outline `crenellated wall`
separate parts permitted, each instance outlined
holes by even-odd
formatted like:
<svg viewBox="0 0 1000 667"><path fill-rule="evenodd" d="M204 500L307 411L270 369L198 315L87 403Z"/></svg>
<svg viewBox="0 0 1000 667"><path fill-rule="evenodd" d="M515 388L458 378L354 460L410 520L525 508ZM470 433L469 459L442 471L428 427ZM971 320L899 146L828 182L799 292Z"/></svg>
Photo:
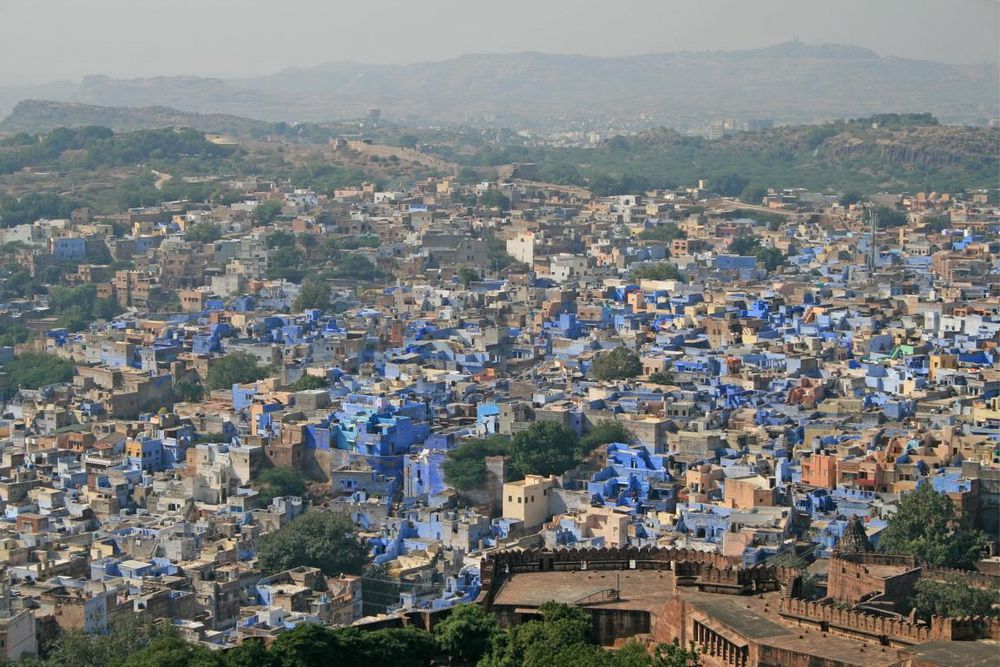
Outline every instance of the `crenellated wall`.
<svg viewBox="0 0 1000 667"><path fill-rule="evenodd" d="M915 623L903 618L890 618L842 608L827 602L810 601L796 598L786 597L779 601L779 614L787 620L817 627L830 633L887 643L894 646L911 645L933 640L952 641L982 639L1000 639L1000 619L976 616L959 618L933 617L929 625Z"/></svg>
<svg viewBox="0 0 1000 667"><path fill-rule="evenodd" d="M477 602L490 608L495 595L510 575L527 572L601 570L650 570L673 571L678 586L697 586L700 590L719 593L746 594L777 590L780 586L792 582L798 571L767 565L743 566L719 554L691 549L679 549L659 547L610 547L590 549L537 549L493 552L482 559L480 573L482 589Z"/></svg>
<svg viewBox="0 0 1000 667"><path fill-rule="evenodd" d="M923 570L922 578L937 580L957 579L973 587L978 588L995 590L1000 589L1000 577L988 573L946 568L933 568L925 567Z"/></svg>

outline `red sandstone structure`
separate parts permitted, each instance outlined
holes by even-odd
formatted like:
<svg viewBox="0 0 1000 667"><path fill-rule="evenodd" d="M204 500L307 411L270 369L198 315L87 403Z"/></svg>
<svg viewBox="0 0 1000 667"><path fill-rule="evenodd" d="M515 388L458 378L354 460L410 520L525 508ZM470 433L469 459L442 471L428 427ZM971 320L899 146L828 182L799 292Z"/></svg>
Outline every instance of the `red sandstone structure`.
<svg viewBox="0 0 1000 667"><path fill-rule="evenodd" d="M922 576L937 576L943 573L922 568L911 558L865 552L838 554L829 561L827 597L815 601L800 597L803 582L800 570L769 565L742 566L714 553L686 549L625 547L600 549L503 551L488 555L481 564L482 591L477 602L494 612L502 624L516 624L534 617L544 602L555 601L582 607L592 616L598 642L611 647L633 637L649 644L676 641L686 645L693 642L702 653L702 664L744 667L771 665L920 667L941 664L976 664L997 645L983 640L1000 640L1000 620L992 618L933 618L928 625L892 611ZM998 587L997 578L983 575L971 579L985 586Z"/></svg>

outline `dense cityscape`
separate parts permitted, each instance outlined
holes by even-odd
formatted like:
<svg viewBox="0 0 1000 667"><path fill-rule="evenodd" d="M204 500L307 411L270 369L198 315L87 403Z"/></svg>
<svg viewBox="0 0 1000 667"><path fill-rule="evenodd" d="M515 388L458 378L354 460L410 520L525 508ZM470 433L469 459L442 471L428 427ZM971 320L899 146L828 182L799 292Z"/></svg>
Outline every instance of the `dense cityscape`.
<svg viewBox="0 0 1000 667"><path fill-rule="evenodd" d="M337 121L283 122L153 106L84 104L60 99L12 104L0 133L0 663L26 667L392 665L683 667L736 666L988 667L1000 662L1000 130L989 101L950 124L925 111L848 115L812 122L767 112L693 111L669 130L657 115L603 109L589 120L519 107L505 116L485 107L431 125L373 106ZM769 58L876 59L849 47L796 42L766 50Z"/></svg>

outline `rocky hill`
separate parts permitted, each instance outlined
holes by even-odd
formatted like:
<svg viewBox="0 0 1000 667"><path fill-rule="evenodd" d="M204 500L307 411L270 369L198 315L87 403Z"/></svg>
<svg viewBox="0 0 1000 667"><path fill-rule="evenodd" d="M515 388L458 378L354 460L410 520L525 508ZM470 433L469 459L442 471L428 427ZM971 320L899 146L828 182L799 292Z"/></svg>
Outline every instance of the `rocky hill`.
<svg viewBox="0 0 1000 667"><path fill-rule="evenodd" d="M930 111L945 123L980 123L1000 115L996 93L998 74L996 65L955 65L880 56L869 50L839 45L811 45L794 42L763 49L728 52L679 52L608 58L533 53L468 55L443 61L400 65L370 65L344 61L308 68L290 68L269 76L231 80L191 77L118 79L102 76L88 77L72 88L56 87L47 99L113 106L168 106L188 112L229 114L275 121L323 121L361 117L370 106L380 107L386 117L406 123L462 123L511 127L584 125L590 127L685 127L721 118L770 118L780 124L807 123L903 110ZM18 91L0 91L0 112L16 98Z"/></svg>
<svg viewBox="0 0 1000 667"><path fill-rule="evenodd" d="M32 134L46 132L59 127L74 127L96 126L107 127L117 132L174 127L185 127L205 132L252 136L266 133L271 124L225 114L203 114L181 111L165 106L143 107L111 107L86 104L37 100L25 100L17 104L9 116L0 121L0 133L13 133L24 132Z"/></svg>
<svg viewBox="0 0 1000 667"><path fill-rule="evenodd" d="M518 175L547 181L589 186L604 192L693 183L702 178L715 180L736 174L741 181L771 187L804 187L820 190L896 191L941 190L1000 186L1000 129L941 125L928 114L888 114L862 120L777 128L760 132L741 132L713 141L683 135L672 130L657 129L629 137L614 137L591 149L541 149L511 150L501 157L512 162L528 163L518 169Z"/></svg>

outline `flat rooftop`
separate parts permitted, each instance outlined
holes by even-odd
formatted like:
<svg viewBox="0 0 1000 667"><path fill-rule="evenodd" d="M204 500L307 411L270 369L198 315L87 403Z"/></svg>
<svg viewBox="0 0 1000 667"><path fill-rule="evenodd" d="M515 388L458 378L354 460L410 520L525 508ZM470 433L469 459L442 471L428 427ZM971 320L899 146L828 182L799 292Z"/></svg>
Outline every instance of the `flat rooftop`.
<svg viewBox="0 0 1000 667"><path fill-rule="evenodd" d="M920 659L921 664L928 664L948 666L960 665L964 667L994 667L1000 663L1000 642L984 640L982 641L962 641L958 642L936 641L928 642L905 649L906 654Z"/></svg>
<svg viewBox="0 0 1000 667"><path fill-rule="evenodd" d="M617 571L532 572L514 574L502 586L494 601L496 605L520 607L537 607L547 602L553 601L573 605L592 596L596 600L600 598L600 593L609 589L618 589L618 600L596 601L584 606L591 607L657 611L670 599L674 585L672 572L665 572L631 570Z"/></svg>

